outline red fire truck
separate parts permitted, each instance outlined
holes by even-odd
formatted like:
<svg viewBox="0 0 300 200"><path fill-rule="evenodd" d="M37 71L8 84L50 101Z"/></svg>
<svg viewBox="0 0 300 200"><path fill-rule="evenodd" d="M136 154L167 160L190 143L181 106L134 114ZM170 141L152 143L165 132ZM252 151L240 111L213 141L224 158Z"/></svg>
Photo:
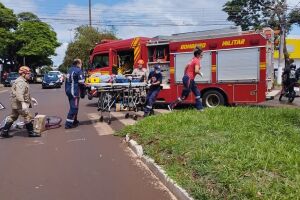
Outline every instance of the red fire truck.
<svg viewBox="0 0 300 200"><path fill-rule="evenodd" d="M173 101L180 95L183 88L182 81L185 66L193 56L193 50L197 45L204 49L204 55L201 61L201 72L205 75L195 79L201 92L204 105L211 107L222 105L257 103L265 101L267 92L271 90L273 85L273 48L274 34L271 29L265 29L258 32L242 32L239 27L230 27L230 28L207 31L185 33L168 36L160 36L153 38L148 38L138 37L125 40L105 41L99 44L91 51L90 62L91 67L88 71L89 77L86 81L92 84L100 79L93 79L93 75L98 73L107 74L129 73L137 66L137 62L140 58L145 61L145 66L150 72L155 64L160 65L163 76L163 88L158 97L158 102L169 103ZM193 103L195 98L191 95L185 103Z"/></svg>

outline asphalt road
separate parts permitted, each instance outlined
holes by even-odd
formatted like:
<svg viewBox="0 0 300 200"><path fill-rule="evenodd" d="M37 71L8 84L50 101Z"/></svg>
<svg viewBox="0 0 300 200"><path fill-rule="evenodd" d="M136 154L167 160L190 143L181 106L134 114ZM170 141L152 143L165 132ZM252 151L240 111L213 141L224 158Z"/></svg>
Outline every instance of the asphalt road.
<svg viewBox="0 0 300 200"><path fill-rule="evenodd" d="M105 123L96 122L99 117L95 105L87 100L80 101L80 111L79 118L81 125L77 128L73 130L67 130L60 128L46 131L41 138L28 138L25 130L20 130L14 131L15 137L7 139L0 139L0 200L84 200L113 200L118 199L127 200L160 200L165 200L173 198L163 185L153 176L129 150L121 138L112 135L114 131L123 127L121 121L126 119L115 119L110 126ZM39 114L54 115L60 116L65 120L68 109L68 103L63 89L50 89L42 90L40 85L31 85L31 90L32 96L38 100L39 105L32 109L32 113L38 112ZM10 88L2 88L0 91L0 102L8 108L0 111L0 120L10 113L9 102L9 92Z"/></svg>

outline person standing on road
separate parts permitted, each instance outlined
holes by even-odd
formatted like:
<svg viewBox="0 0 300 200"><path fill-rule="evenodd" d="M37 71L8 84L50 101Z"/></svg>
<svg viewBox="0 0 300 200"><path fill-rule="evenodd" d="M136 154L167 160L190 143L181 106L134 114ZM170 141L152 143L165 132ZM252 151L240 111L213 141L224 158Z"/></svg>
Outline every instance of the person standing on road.
<svg viewBox="0 0 300 200"><path fill-rule="evenodd" d="M147 71L146 68L143 68L144 61L141 58L138 62L138 68L136 68L134 69L132 74L133 78L136 78L140 80L140 82L146 82L147 75Z"/></svg>
<svg viewBox="0 0 300 200"><path fill-rule="evenodd" d="M196 75L198 74L202 77L202 73L200 71L201 68L200 63L203 53L202 49L200 47L196 47L194 51L194 57L186 66L184 75L182 79L184 87L182 91L181 97L180 97L175 101L168 105L169 110L172 111L177 104L185 100L189 95L191 91L193 92L196 98L196 109L202 111L203 111L203 106L201 100L201 94L199 89L198 89L196 84L194 80Z"/></svg>
<svg viewBox="0 0 300 200"><path fill-rule="evenodd" d="M19 70L20 75L13 84L12 86L11 93L11 101L12 113L6 118L6 122L2 131L1 136L5 138L13 137L9 134L9 130L13 123L13 122L17 120L20 114L25 120L25 125L28 132L28 136L31 137L38 137L42 136L40 134L35 132L33 128L33 122L32 124L33 117L30 113L29 108L31 107L31 103L37 104L37 101L33 98L30 97L30 93L28 80L29 80L31 75L30 68L26 66L22 66Z"/></svg>
<svg viewBox="0 0 300 200"><path fill-rule="evenodd" d="M77 127L79 125L79 121L77 119L78 112L79 106L79 100L82 95L81 93L83 92L81 88L84 86L84 77L82 69L82 61L79 59L75 59L72 65L69 69L66 77L65 86L65 91L69 101L70 108L67 117L66 121L65 126L66 129L73 128Z"/></svg>
<svg viewBox="0 0 300 200"><path fill-rule="evenodd" d="M160 72L160 68L157 64L156 66L155 64L154 71L151 72L148 77L148 81L150 82L150 88L147 95L146 100L146 106L144 110L144 117L150 116L149 115L152 110L154 108L152 107L156 100L156 98L161 89L162 77L161 70Z"/></svg>

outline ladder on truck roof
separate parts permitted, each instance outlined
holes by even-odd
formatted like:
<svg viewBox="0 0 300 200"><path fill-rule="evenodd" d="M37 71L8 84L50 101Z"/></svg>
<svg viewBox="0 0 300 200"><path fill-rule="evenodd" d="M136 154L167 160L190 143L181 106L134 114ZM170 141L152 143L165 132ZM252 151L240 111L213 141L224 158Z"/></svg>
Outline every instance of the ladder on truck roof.
<svg viewBox="0 0 300 200"><path fill-rule="evenodd" d="M216 38L234 36L241 35L243 34L240 26L233 26L225 28L210 30L183 33L173 34L170 36L157 36L152 39L148 42L148 44L152 44L167 43L171 41L173 42L186 41L194 40L198 39L199 41L199 38L204 39Z"/></svg>

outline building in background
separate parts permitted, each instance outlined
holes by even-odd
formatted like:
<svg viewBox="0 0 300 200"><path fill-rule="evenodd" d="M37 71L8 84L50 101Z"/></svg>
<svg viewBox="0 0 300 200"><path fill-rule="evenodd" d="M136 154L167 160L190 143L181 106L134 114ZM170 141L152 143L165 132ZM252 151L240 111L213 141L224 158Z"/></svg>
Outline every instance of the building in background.
<svg viewBox="0 0 300 200"><path fill-rule="evenodd" d="M296 37L290 37L286 39L287 47L288 53L289 51L290 58L293 58L295 62L297 68L299 68L300 66L300 36ZM278 50L274 52L274 68L276 69L278 68L278 64L279 52Z"/></svg>

